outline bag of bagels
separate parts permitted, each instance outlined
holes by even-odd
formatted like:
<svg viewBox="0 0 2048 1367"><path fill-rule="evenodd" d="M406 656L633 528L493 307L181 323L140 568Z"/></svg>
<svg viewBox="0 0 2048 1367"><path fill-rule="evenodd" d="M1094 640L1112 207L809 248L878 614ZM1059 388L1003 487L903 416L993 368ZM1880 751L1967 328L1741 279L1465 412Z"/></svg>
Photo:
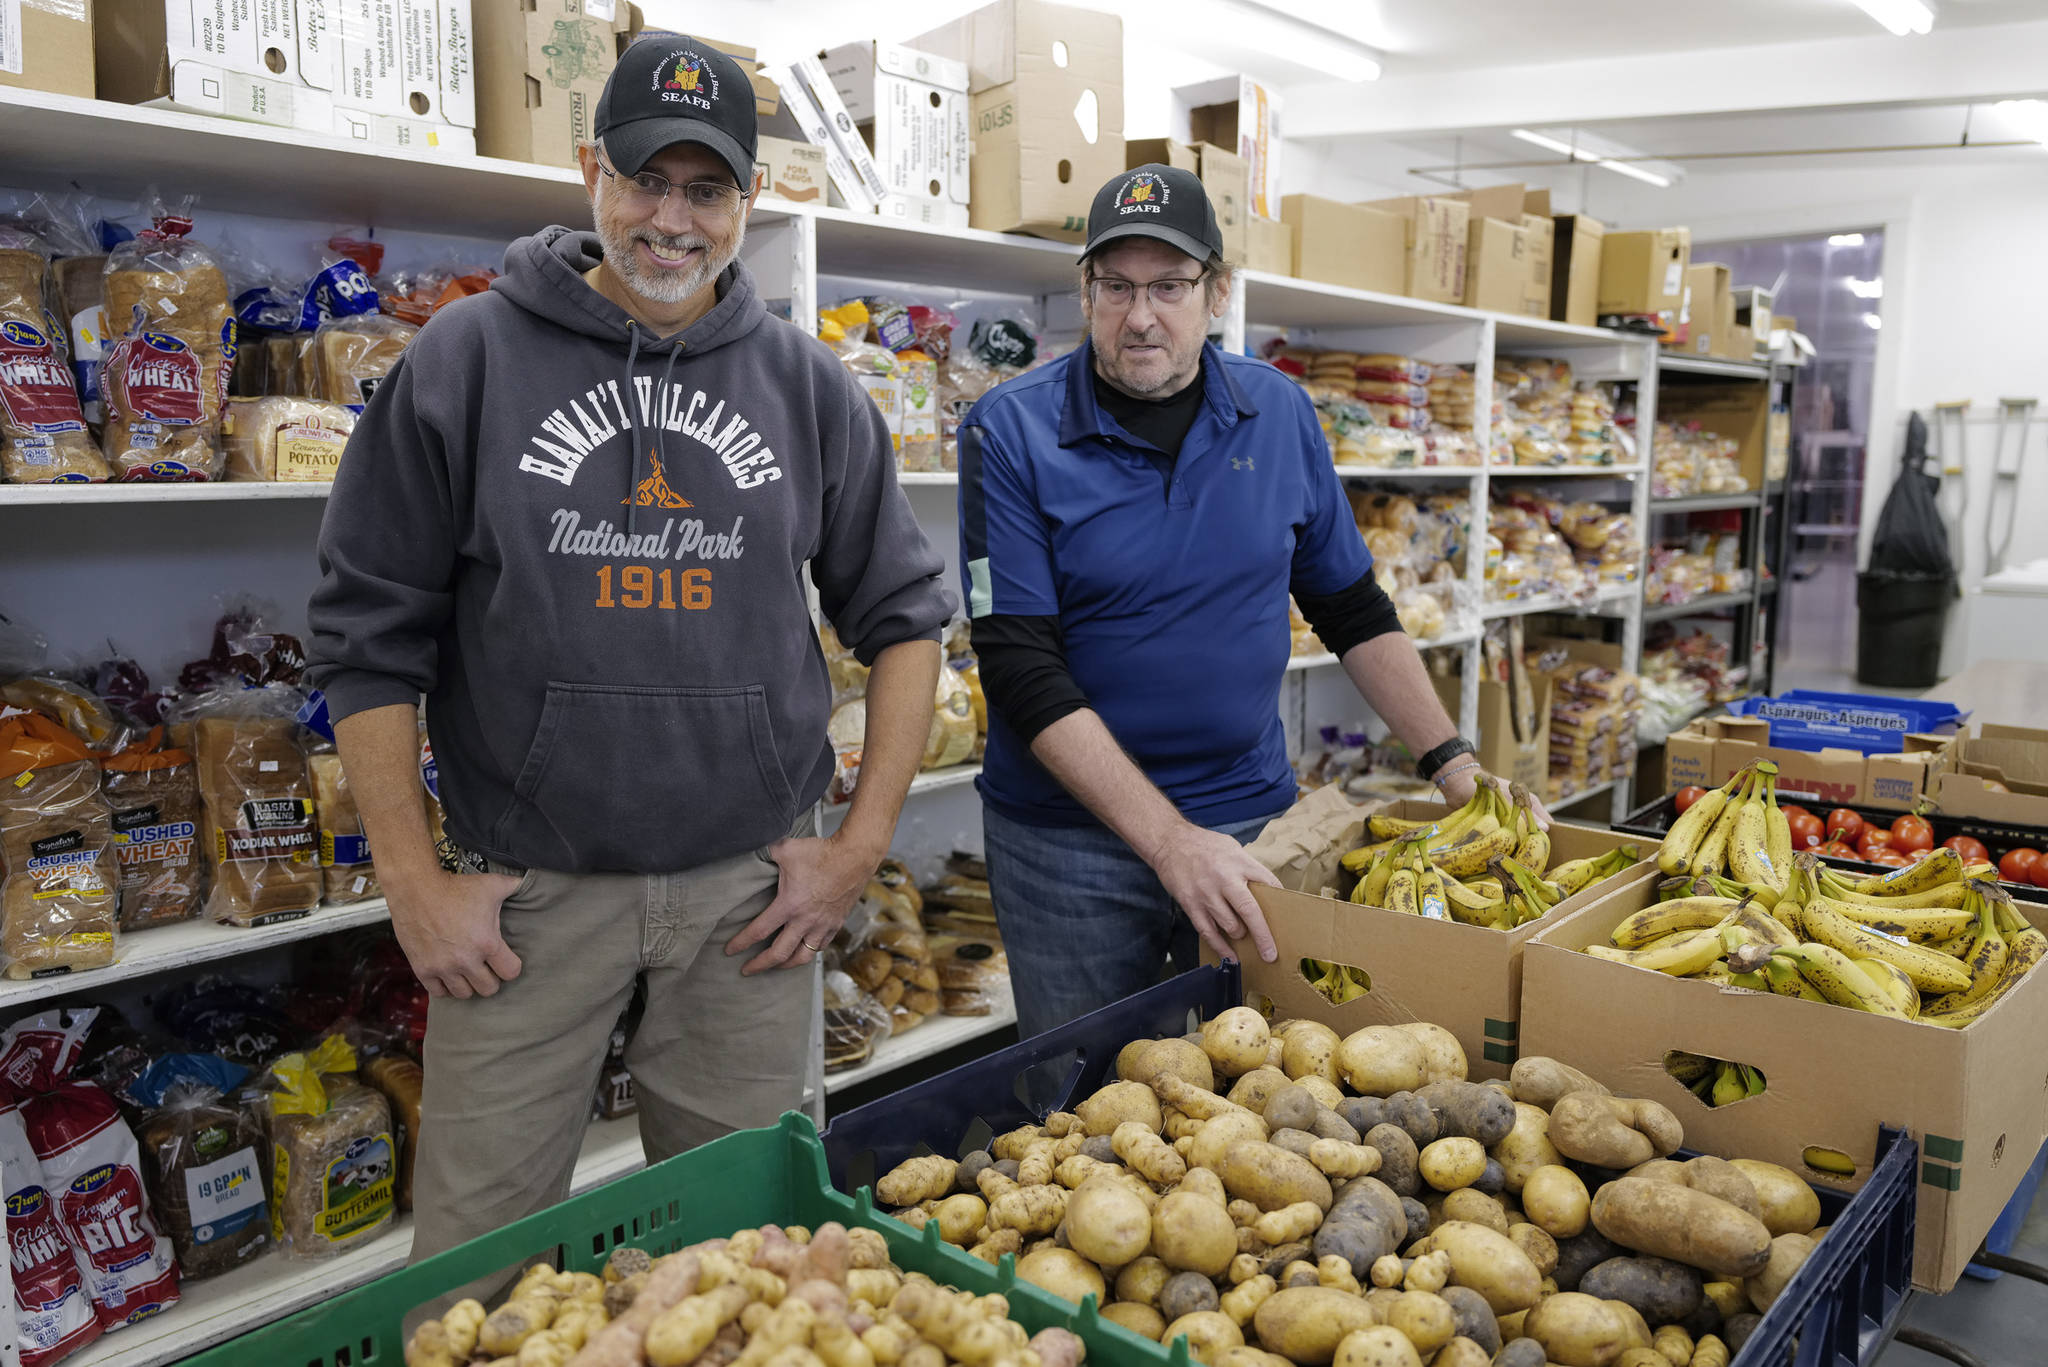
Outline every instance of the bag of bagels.
<svg viewBox="0 0 2048 1367"><path fill-rule="evenodd" d="M190 218L160 214L152 227L110 253L104 271L107 325L119 334L109 347L101 371L106 414L103 446L116 478L124 480L205 481L222 477L220 424L236 349L231 293L224 273L213 252L190 238Z"/></svg>
<svg viewBox="0 0 2048 1367"><path fill-rule="evenodd" d="M22 229L0 224L0 478L13 483L83 482L105 480L111 472L90 435L68 358L68 339L52 307L51 253L41 238Z"/></svg>

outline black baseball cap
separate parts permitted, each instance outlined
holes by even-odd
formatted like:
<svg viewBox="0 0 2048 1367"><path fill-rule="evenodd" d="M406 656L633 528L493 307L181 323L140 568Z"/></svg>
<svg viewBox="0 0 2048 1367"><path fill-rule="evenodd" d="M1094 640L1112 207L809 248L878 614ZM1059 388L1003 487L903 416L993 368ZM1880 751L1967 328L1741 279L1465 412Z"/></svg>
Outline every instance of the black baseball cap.
<svg viewBox="0 0 2048 1367"><path fill-rule="evenodd" d="M593 127L614 169L624 176L637 175L660 150L683 141L706 146L728 165L742 191L752 185L757 139L755 96L748 77L732 57L686 35L652 35L631 44L617 62L597 105Z"/></svg>
<svg viewBox="0 0 2048 1367"><path fill-rule="evenodd" d="M1191 172L1153 162L1125 171L1105 184L1096 194L1090 212L1083 260L1113 241L1131 237L1149 237L1166 243L1205 264L1224 249L1212 205L1199 178Z"/></svg>

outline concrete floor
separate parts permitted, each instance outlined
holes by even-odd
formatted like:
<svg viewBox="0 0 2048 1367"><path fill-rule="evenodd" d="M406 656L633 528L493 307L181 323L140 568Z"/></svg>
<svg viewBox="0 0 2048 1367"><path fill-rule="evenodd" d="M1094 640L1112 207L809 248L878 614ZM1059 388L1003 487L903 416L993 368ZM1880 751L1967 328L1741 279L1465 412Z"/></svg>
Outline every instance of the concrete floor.
<svg viewBox="0 0 2048 1367"><path fill-rule="evenodd" d="M1909 1309L1907 1323L1950 1340L1993 1367L2016 1367L2048 1361L2048 1347L2043 1344L2042 1329L2048 1322L2048 1286L2008 1275L1990 1283L1966 1277L1946 1296L1917 1296ZM2038 1199L2010 1254L2048 1265L2048 1198ZM1939 1367L1948 1360L1896 1342L1878 1357L1878 1367Z"/></svg>

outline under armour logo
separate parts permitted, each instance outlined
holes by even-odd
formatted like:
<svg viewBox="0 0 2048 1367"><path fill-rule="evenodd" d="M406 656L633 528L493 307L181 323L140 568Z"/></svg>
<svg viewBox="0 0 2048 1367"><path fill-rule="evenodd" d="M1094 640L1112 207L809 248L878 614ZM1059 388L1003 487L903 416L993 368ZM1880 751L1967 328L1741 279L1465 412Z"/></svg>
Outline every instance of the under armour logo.
<svg viewBox="0 0 2048 1367"><path fill-rule="evenodd" d="M1234 456L1230 460L1231 467L1235 470L1250 470L1254 468L1253 458L1249 457L1239 458Z"/></svg>

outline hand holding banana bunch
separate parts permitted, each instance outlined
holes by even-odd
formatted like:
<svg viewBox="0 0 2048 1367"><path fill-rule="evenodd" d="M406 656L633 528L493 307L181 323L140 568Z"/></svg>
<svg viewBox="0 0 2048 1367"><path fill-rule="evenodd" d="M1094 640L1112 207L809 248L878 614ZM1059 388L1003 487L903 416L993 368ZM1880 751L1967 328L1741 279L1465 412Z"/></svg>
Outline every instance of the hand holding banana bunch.
<svg viewBox="0 0 2048 1367"><path fill-rule="evenodd" d="M1657 971L1959 1029L1992 1007L2048 953L2048 937L2025 921L1983 865L1966 866L1953 849L1940 848L1914 864L1858 880L1839 874L1808 850L1792 860L1784 888L1740 887L1717 877L1673 878L1662 885L1666 899L1624 919L1611 934L1612 945L1589 946L1588 955ZM1710 1090L1717 1096L1749 1082L1726 1084L1717 1071Z"/></svg>

